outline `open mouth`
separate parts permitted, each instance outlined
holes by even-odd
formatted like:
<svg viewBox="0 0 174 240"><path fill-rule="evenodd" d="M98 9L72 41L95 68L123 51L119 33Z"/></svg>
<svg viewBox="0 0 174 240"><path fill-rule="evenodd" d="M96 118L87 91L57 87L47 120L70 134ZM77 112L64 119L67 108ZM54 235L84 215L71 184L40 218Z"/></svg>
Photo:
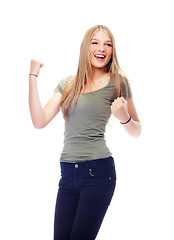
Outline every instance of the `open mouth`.
<svg viewBox="0 0 174 240"><path fill-rule="evenodd" d="M96 58L96 59L102 61L100 60L104 60L106 56L105 55L97 54L93 56Z"/></svg>

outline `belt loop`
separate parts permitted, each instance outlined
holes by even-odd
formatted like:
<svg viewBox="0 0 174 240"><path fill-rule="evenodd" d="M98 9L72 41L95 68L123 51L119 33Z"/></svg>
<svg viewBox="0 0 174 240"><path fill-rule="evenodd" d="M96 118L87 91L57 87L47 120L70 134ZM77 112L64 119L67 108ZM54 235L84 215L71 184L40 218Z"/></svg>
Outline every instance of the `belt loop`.
<svg viewBox="0 0 174 240"><path fill-rule="evenodd" d="M60 162L61 175L62 174L64 174L65 170L64 171L65 165L65 163L64 162Z"/></svg>
<svg viewBox="0 0 174 240"><path fill-rule="evenodd" d="M91 168L91 163L90 165L91 161L87 161L86 163L87 171L88 173L90 168Z"/></svg>
<svg viewBox="0 0 174 240"><path fill-rule="evenodd" d="M89 161L86 161L86 167L88 171L89 168Z"/></svg>

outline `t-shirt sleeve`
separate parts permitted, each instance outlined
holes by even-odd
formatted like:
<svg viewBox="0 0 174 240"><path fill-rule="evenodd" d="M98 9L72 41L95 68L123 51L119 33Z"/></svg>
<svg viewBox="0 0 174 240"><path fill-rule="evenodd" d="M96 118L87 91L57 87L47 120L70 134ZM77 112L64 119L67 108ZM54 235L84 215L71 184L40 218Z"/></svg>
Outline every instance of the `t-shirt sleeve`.
<svg viewBox="0 0 174 240"><path fill-rule="evenodd" d="M64 89L69 81L70 79L70 77L66 77L68 78L65 78L60 81L55 89L55 92L61 93L62 94Z"/></svg>
<svg viewBox="0 0 174 240"><path fill-rule="evenodd" d="M131 98L132 97L132 93L130 85L127 79L125 78L124 77L124 83L122 78L121 80L121 84L122 94L125 99Z"/></svg>

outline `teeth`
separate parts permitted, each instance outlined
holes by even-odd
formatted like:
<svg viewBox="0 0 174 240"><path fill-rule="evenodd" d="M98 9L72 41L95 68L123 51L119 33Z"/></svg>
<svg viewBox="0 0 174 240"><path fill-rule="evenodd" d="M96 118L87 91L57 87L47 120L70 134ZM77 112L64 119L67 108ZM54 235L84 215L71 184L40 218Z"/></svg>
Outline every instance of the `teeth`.
<svg viewBox="0 0 174 240"><path fill-rule="evenodd" d="M95 55L95 57L105 58L105 56L101 55L97 54L99 55Z"/></svg>

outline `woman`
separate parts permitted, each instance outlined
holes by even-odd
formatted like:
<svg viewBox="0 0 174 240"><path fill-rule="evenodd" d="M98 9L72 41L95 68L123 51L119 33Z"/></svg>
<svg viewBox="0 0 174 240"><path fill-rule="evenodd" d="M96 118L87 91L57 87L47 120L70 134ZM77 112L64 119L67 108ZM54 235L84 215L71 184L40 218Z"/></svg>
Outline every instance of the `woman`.
<svg viewBox="0 0 174 240"><path fill-rule="evenodd" d="M116 174L114 160L111 153L106 145L104 136L105 128L111 113L119 120L129 134L136 137L140 135L141 131L141 125L137 115L135 107L133 103L131 90L128 82L122 73L117 60L114 37L109 29L102 25L97 25L88 30L84 37L81 47L80 52L79 64L76 76L66 78L59 82L53 95L44 108L42 108L39 97L36 80L43 63L32 59L29 80L29 103L32 121L36 128L43 128L54 118L61 108L65 119L65 134L64 147L60 158L61 172L62 176L60 180L55 212L54 235L54 240L90 240L95 239L112 198L115 189L116 181Z"/></svg>

